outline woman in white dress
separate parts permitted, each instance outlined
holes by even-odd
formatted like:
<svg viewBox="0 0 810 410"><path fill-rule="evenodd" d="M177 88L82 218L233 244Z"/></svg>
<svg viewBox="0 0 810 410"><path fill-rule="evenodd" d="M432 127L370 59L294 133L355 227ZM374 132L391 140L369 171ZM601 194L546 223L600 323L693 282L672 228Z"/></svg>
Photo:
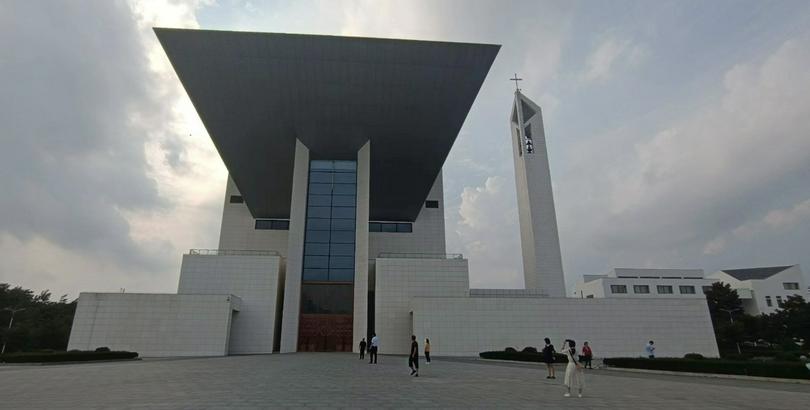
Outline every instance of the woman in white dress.
<svg viewBox="0 0 810 410"><path fill-rule="evenodd" d="M574 340L567 339L564 343L563 353L567 356L568 362L566 369L564 381L567 391L564 395L564 397L570 397L572 389L577 386L578 390L578 397L582 397L584 382L584 371L582 366L577 359L577 354Z"/></svg>

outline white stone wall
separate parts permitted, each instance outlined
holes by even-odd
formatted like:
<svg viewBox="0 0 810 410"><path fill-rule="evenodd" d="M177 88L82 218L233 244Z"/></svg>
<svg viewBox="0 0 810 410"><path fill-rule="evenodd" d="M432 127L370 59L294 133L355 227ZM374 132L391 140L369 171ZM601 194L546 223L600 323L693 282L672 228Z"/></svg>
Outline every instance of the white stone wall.
<svg viewBox="0 0 810 410"><path fill-rule="evenodd" d="M482 351L501 350L509 346L521 349L527 346L542 347L544 337L549 337L558 349L566 338L574 339L580 347L585 340L591 344L596 357L637 357L642 355L647 341L655 340L657 357L681 357L687 353L696 352L713 358L719 355L705 299L590 299L559 298L415 297L412 302L414 332L419 340L430 338L433 356L476 356ZM401 349L395 353L406 353Z"/></svg>
<svg viewBox="0 0 810 410"><path fill-rule="evenodd" d="M275 335L276 310L280 307L278 303L280 256L244 255L184 255L178 289L178 294L233 294L239 296L243 302L240 312L234 315L231 335L229 352L233 354L272 353Z"/></svg>
<svg viewBox="0 0 810 410"><path fill-rule="evenodd" d="M379 232L369 232L369 258L374 259L381 253L423 253L444 254L446 250L444 216L444 204L442 175L440 171L426 200L437 200L440 208L425 208L424 203L422 209L413 225L413 232L409 233Z"/></svg>
<svg viewBox="0 0 810 410"><path fill-rule="evenodd" d="M239 308L240 302L238 297L230 295L192 295L113 293L80 293L67 350L93 350L99 347L108 347L113 350L136 351L143 357L202 356L221 356L227 354L232 311Z"/></svg>
<svg viewBox="0 0 810 410"><path fill-rule="evenodd" d="M283 307L280 347L281 353L296 352L297 348L303 261L303 253L306 219L306 211L309 169L309 149L300 141L296 139L295 157L291 203L291 215L289 231Z"/></svg>
<svg viewBox="0 0 810 410"><path fill-rule="evenodd" d="M404 258L377 258L376 262L375 295L375 331L380 339L380 354L405 354L409 352L411 325L411 299L416 296L433 296L466 297L469 291L468 270L468 263L466 259L426 259Z"/></svg>
<svg viewBox="0 0 810 410"><path fill-rule="evenodd" d="M233 181L229 176L226 190L219 244L219 249L240 250L271 250L279 252L284 257L288 250L288 230L255 230L255 220L245 203L230 203L230 196L235 195L241 195Z"/></svg>

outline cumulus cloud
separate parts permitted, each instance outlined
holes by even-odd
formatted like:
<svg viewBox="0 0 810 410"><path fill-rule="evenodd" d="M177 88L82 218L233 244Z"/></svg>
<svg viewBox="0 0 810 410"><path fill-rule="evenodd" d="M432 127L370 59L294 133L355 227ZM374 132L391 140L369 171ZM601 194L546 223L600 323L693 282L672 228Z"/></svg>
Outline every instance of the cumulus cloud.
<svg viewBox="0 0 810 410"><path fill-rule="evenodd" d="M207 157L195 151L208 151L206 143L186 144L189 133L198 133L197 138L207 139L195 115L159 49L151 27L161 21L177 26L197 26L193 14L197 2L131 2L96 2L91 6L69 2L16 2L0 5L0 47L10 52L0 57L0 183L8 193L0 198L0 280L37 288L49 288L74 295L81 289L113 290L131 285L142 290L172 290L179 259L178 238L191 235L184 231L176 234L180 198L185 190L177 181L185 173L199 178L196 162ZM218 181L214 182L220 192L224 183L224 172Z"/></svg>
<svg viewBox="0 0 810 410"><path fill-rule="evenodd" d="M509 183L504 177L488 177L482 187L465 187L461 195L461 204L458 210L460 218L456 226L456 230L460 237L465 255L470 261L470 277L471 287L484 288L521 288L523 284L522 270L516 269L514 257L519 254L520 244L516 208L504 207L504 200L510 193L514 196L514 189L506 189Z"/></svg>
<svg viewBox="0 0 810 410"><path fill-rule="evenodd" d="M599 258L610 266L653 266L682 265L713 268L721 264L758 264L764 248L776 256L777 251L773 244L733 242L745 232L791 226L807 233L806 196L810 174L810 127L806 119L810 116L810 97L804 90L810 89L808 36L788 40L761 59L734 65L726 71L713 97L702 96L693 113L660 129L649 137L630 126L592 139L579 145L568 172L558 186L561 191L561 224L570 244L581 253L572 265L581 269ZM780 245L796 258L805 252L789 240L781 240ZM727 258L705 259L702 255L718 255L732 246L742 250ZM580 193L588 193L590 200L582 203Z"/></svg>
<svg viewBox="0 0 810 410"><path fill-rule="evenodd" d="M585 82L602 82L608 79L617 66L630 67L636 66L641 62L645 55L645 49L640 45L635 43L628 39L619 39L609 34L597 45L587 59L587 68L582 74L582 80Z"/></svg>
<svg viewBox="0 0 810 410"><path fill-rule="evenodd" d="M761 236L766 236L794 229L810 224L810 199L807 199L788 209L776 209L770 211L760 219L747 222L729 231L724 233L708 242L704 247L704 253L708 255L716 255L725 251L730 243L745 246L745 244L741 244L737 241L749 241Z"/></svg>

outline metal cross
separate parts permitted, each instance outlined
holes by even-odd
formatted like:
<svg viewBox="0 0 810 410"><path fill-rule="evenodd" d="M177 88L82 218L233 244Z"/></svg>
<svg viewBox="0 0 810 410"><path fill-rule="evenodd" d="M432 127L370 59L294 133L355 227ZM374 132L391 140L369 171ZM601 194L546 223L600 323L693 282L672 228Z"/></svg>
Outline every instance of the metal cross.
<svg viewBox="0 0 810 410"><path fill-rule="evenodd" d="M518 78L517 74L515 72L514 77L515 78L510 78L511 81L515 81L516 89L516 91L518 91L520 90L518 86L518 81L522 81L523 80L522 78Z"/></svg>

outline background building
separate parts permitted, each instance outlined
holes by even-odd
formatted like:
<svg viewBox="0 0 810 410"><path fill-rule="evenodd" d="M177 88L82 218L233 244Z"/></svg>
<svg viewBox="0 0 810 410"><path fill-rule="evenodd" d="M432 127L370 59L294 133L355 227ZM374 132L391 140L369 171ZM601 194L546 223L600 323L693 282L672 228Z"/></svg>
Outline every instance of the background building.
<svg viewBox="0 0 810 410"><path fill-rule="evenodd" d="M700 269L650 269L628 268L615 268L603 275L584 275L583 280L577 283L574 296L584 298L609 298L613 297L628 298L692 298L705 299L703 291L715 281L704 277L704 271Z"/></svg>
<svg viewBox="0 0 810 410"><path fill-rule="evenodd" d="M744 312L753 315L774 313L788 297L794 295L806 297L804 277L799 265L791 265L789 266L781 266L723 270L707 275L715 282L720 282L728 284L734 289L736 289L742 300Z"/></svg>

